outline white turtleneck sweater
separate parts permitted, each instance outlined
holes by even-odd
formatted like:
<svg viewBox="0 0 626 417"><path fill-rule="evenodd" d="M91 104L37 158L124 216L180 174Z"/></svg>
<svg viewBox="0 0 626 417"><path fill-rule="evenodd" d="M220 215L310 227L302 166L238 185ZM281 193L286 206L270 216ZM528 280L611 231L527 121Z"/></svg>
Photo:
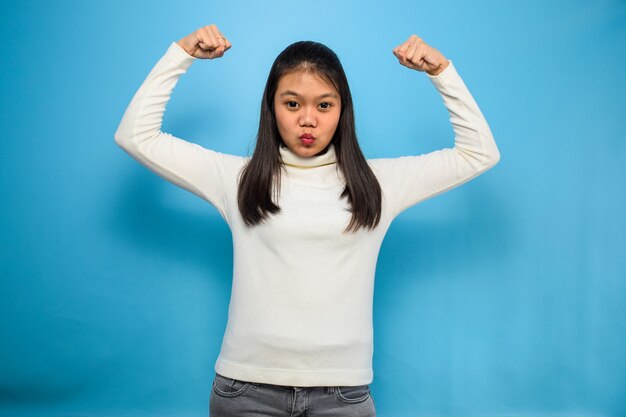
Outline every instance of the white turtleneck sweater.
<svg viewBox="0 0 626 417"><path fill-rule="evenodd" d="M285 168L278 204L283 210L266 223L247 230L238 210L237 199L238 174L249 158L217 152L160 131L166 105L179 78L196 59L173 41L165 54L156 64L132 99L115 134L115 142L135 159L165 179L193 193L213 205L231 228L234 248L234 264L232 290L227 324L215 370L219 374L241 380L291 386L352 386L372 383L373 377L373 291L376 265L380 246L392 220L405 209L466 182L495 165L499 159L499 153L487 123L452 63L438 76L429 76L448 110L455 135L454 147L414 156L372 159L368 162L379 181L383 192L382 217L380 224L372 231L361 229L356 233L343 233L351 217L346 200L340 198L344 185L333 144L321 155L303 159L285 147L278 148Z"/></svg>

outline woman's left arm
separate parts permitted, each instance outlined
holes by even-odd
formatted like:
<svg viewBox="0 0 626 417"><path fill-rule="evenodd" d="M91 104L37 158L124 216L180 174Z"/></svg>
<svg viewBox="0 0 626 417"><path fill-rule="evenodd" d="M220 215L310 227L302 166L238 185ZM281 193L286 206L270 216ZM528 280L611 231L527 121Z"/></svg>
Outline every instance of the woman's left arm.
<svg viewBox="0 0 626 417"><path fill-rule="evenodd" d="M442 149L422 155L375 159L370 160L382 178L386 194L396 215L411 206L456 187L472 179L497 164L501 157L490 129L478 106L451 61L446 59L440 52L424 43L418 36L412 35L408 41L394 49L394 53L402 65L426 73L441 95L450 115L450 119L455 135L454 147Z"/></svg>

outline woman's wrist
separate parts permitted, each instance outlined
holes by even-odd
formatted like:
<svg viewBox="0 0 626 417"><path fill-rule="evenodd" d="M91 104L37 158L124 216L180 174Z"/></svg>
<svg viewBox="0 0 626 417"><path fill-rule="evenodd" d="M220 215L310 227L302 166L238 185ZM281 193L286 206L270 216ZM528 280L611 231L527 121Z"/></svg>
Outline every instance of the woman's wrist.
<svg viewBox="0 0 626 417"><path fill-rule="evenodd" d="M431 76L436 76L440 74L448 67L450 62L447 60L443 63L434 70L432 71L428 71L427 74L429 74Z"/></svg>

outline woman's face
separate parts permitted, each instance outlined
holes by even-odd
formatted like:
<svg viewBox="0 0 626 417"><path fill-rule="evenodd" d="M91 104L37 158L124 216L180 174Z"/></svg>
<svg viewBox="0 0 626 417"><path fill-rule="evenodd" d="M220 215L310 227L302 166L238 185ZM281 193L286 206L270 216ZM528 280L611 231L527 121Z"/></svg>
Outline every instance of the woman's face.
<svg viewBox="0 0 626 417"><path fill-rule="evenodd" d="M338 125L341 111L341 103L339 94L335 88L317 75L301 71L286 73L280 78L274 100L275 115L279 132L284 142L292 152L301 157L309 157L321 153L331 141ZM300 136L310 134L314 139L309 141Z"/></svg>

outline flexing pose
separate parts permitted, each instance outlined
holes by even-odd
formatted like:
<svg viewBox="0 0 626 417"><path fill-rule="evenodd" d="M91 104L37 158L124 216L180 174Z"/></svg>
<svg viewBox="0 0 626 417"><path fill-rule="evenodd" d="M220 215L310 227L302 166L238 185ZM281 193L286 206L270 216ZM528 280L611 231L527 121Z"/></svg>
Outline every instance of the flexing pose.
<svg viewBox="0 0 626 417"><path fill-rule="evenodd" d="M380 246L393 218L409 207L449 190L483 173L499 161L499 152L485 118L450 60L414 34L392 51L401 65L427 74L448 109L455 136L454 146L425 154L395 158L365 159L356 137L353 105L348 82L338 57L329 48L317 42L303 41L291 44L278 55L271 68L261 102L261 114L255 149L251 157L219 153L161 131L163 113L178 80L196 60L221 58L232 45L214 24L203 27L169 46L132 99L115 134L115 142L138 161L165 179L213 204L231 229L234 249L234 269L228 321L217 362L210 401L211 416L302 415L331 416L375 416L375 406L368 386L372 382L373 330L372 313L374 277Z"/></svg>

